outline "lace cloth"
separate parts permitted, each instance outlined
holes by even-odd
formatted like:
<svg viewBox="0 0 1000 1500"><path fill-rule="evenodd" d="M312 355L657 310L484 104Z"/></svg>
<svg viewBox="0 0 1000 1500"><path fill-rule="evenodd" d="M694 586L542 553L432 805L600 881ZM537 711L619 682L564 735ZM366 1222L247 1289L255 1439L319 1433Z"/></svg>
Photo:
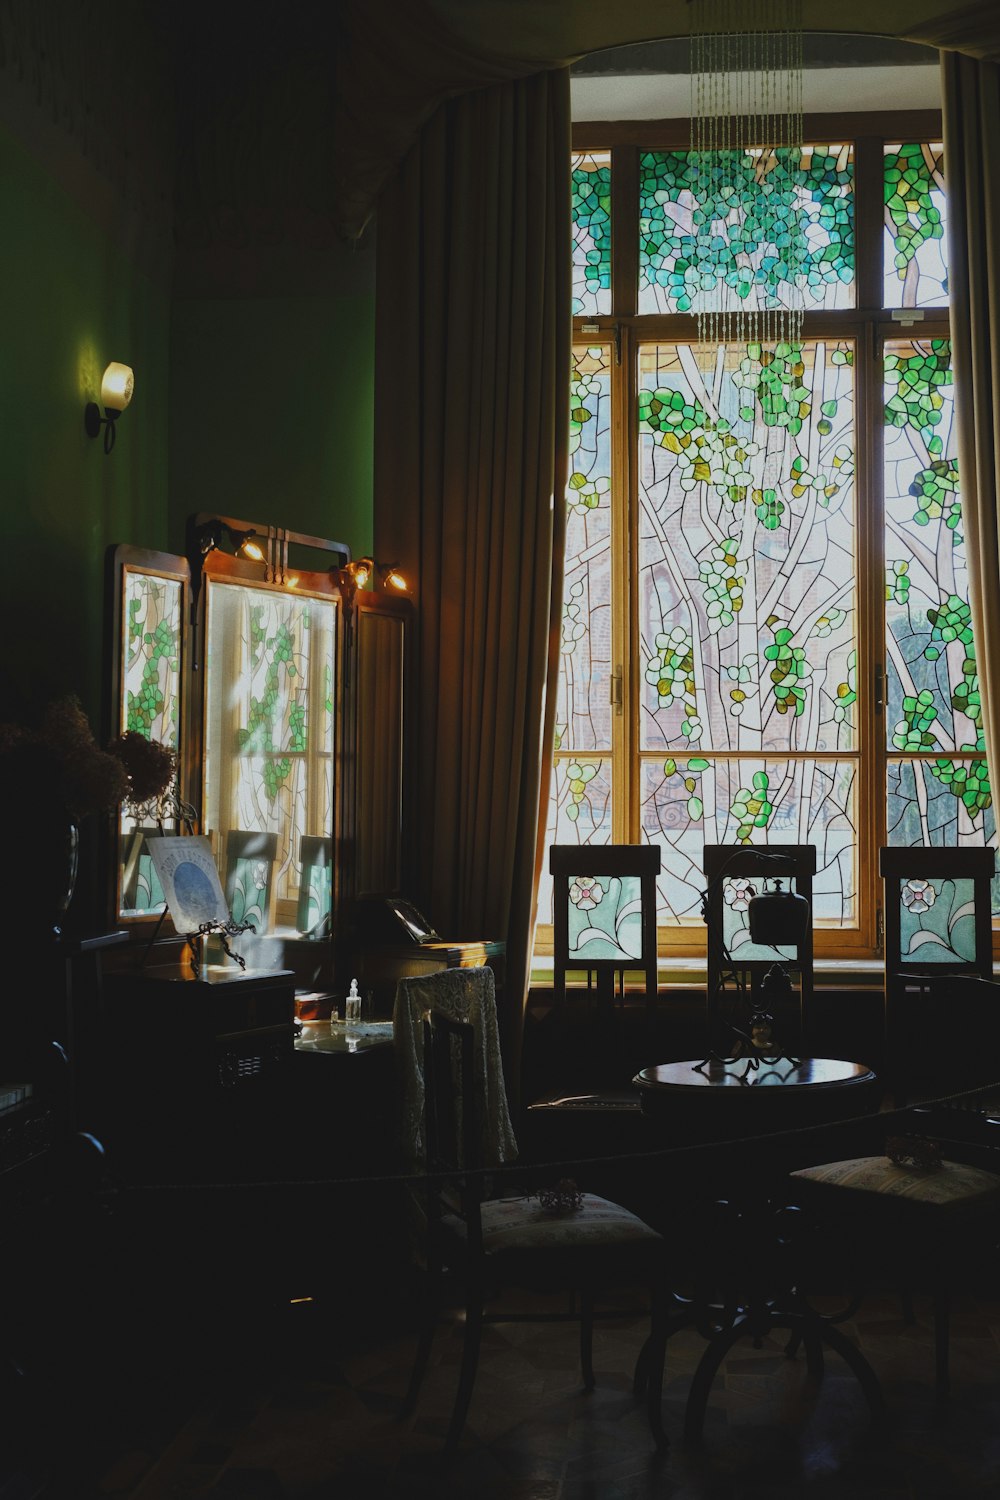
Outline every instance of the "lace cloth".
<svg viewBox="0 0 1000 1500"><path fill-rule="evenodd" d="M403 1155L409 1164L418 1171L425 1161L424 1122L423 1018L428 1011L440 1012L452 1020L472 1023L475 1033L474 1065L476 1085L482 1091L482 1157L485 1167L514 1161L518 1153L507 1104L500 1051L495 996L495 978L492 969L486 967L454 968L398 981L393 1012L394 1042L401 1072L402 1088L401 1122Z"/></svg>

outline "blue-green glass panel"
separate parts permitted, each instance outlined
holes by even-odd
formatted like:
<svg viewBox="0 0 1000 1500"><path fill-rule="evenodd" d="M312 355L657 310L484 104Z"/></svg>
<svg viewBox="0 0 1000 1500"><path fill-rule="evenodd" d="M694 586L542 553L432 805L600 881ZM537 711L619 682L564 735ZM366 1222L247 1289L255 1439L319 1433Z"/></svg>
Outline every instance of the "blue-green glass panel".
<svg viewBox="0 0 1000 1500"><path fill-rule="evenodd" d="M639 313L696 312L704 278L693 221L695 170L692 152L650 152L640 153L639 212ZM830 144L803 147L796 199L802 218L804 245L802 301L807 311L852 307L855 301L853 147ZM742 189L722 203L714 217L717 244L724 249L721 278L748 313L768 306L797 304L800 296L789 282L789 269L779 245L769 244L754 205L762 204L761 179L767 184L768 170L760 152L746 150L735 173Z"/></svg>
<svg viewBox="0 0 1000 1500"><path fill-rule="evenodd" d="M639 879L634 877L592 877L578 876L570 882L568 894L568 952L571 960L638 960L642 953L642 916Z"/></svg>
<svg viewBox="0 0 1000 1500"><path fill-rule="evenodd" d="M258 935L267 930L268 916L268 889L270 872L268 860L245 857L240 857L236 859L229 892L231 916L236 923L250 922Z"/></svg>
<svg viewBox="0 0 1000 1500"><path fill-rule="evenodd" d="M911 878L899 884L901 938L900 957L905 961L929 965L940 963L974 962L976 953L974 888L972 880L920 879Z"/></svg>
<svg viewBox="0 0 1000 1500"><path fill-rule="evenodd" d="M571 181L571 202L573 241L573 314L585 316L603 316L611 313L611 160L609 152L590 152L573 156Z"/></svg>
<svg viewBox="0 0 1000 1500"><path fill-rule="evenodd" d="M943 170L943 148L940 142L914 142L884 146L884 196L883 265L885 307L946 307L949 301L946 224L946 203Z"/></svg>

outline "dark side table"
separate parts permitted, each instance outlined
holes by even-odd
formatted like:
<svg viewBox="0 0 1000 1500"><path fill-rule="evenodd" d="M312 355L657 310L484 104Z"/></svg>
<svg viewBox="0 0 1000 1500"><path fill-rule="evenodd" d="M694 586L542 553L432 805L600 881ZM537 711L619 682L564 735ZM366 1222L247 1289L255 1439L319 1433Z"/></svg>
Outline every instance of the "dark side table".
<svg viewBox="0 0 1000 1500"><path fill-rule="evenodd" d="M691 1299L678 1298L677 1327L692 1323L706 1336L706 1347L693 1377L686 1406L685 1441L700 1440L712 1382L730 1348L745 1335L758 1340L775 1327L789 1329L788 1357L802 1342L810 1377L822 1376L824 1344L840 1355L859 1381L873 1416L881 1414L884 1403L875 1373L854 1345L828 1320L816 1313L801 1295L794 1260L795 1212L784 1200L783 1185L790 1166L803 1164L797 1153L811 1150L811 1130L870 1114L878 1104L878 1079L866 1065L836 1058L781 1059L749 1068L745 1060L711 1069L695 1060L649 1065L633 1078L644 1114L664 1146L704 1148L678 1164L678 1180L694 1186L707 1217L706 1258Z"/></svg>

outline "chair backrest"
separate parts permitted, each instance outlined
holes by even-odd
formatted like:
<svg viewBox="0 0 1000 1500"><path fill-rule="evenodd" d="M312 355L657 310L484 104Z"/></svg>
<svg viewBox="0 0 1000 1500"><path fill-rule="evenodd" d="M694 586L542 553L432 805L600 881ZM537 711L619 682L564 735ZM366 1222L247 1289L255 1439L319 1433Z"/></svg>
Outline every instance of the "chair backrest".
<svg viewBox="0 0 1000 1500"><path fill-rule="evenodd" d="M624 1000L626 972L642 972L647 1009L652 1006L657 994L656 880L662 864L659 845L551 845L549 866L553 879L553 990L556 1009L565 1005L567 971L585 972L589 992L595 979L598 1004L609 1007Z"/></svg>
<svg viewBox="0 0 1000 1500"><path fill-rule="evenodd" d="M991 1057L996 1055L1000 992L993 985L991 883L995 868L995 851L989 848L885 847L880 850L879 869L884 882L884 1074L898 1104L915 1092L925 1094L975 1086L989 1078Z"/></svg>
<svg viewBox="0 0 1000 1500"><path fill-rule="evenodd" d="M234 922L251 922L259 935L273 928L274 873L277 854L277 834L231 830L226 835L225 894Z"/></svg>
<svg viewBox="0 0 1000 1500"><path fill-rule="evenodd" d="M707 993L711 1007L721 993L725 974L735 969L748 978L752 991L761 985L776 962L798 977L800 1037L791 1040L799 1046L808 1030L813 990L813 952L812 885L816 867L816 846L780 844L764 848L738 845L705 845L703 867L706 880L705 915L707 926ZM750 941L748 904L753 895L763 894L766 882L778 881L810 902L810 918L799 942L777 949Z"/></svg>
<svg viewBox="0 0 1000 1500"><path fill-rule="evenodd" d="M475 1027L433 1011L422 1018L424 1072L426 1163L428 1177L427 1210L429 1224L438 1220L444 1211L457 1212L465 1220L468 1248L475 1253L482 1249L482 1232L479 1208L482 1200L480 1099L475 1084Z"/></svg>
<svg viewBox="0 0 1000 1500"><path fill-rule="evenodd" d="M418 1169L425 1162L425 1107L423 1021L428 1012L471 1025L474 1039L473 1063L476 1094L480 1100L481 1153L485 1165L492 1166L515 1160L518 1152L508 1108L501 1057L493 970L485 966L443 969L424 975L406 977L397 984L393 1015L394 1042L402 1086L401 1115L401 1143L405 1159Z"/></svg>
<svg viewBox="0 0 1000 1500"><path fill-rule="evenodd" d="M986 980L993 977L991 902L991 883L995 870L995 851L991 848L883 847L879 855L879 870L885 885L884 920L885 989L898 992L909 976L934 977L949 974L974 974Z"/></svg>
<svg viewBox="0 0 1000 1500"><path fill-rule="evenodd" d="M296 917L296 928L299 933L312 934L329 929L332 907L332 840L326 836L314 835L302 835L300 842L300 881Z"/></svg>

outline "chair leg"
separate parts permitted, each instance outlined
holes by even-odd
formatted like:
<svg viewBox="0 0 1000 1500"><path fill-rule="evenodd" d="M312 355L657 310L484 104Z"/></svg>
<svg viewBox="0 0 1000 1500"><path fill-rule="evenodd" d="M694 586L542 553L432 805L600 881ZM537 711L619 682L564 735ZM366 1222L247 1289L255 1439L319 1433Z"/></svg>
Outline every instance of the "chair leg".
<svg viewBox="0 0 1000 1500"><path fill-rule="evenodd" d="M437 1278L429 1269L424 1291L424 1304L417 1348L406 1395L397 1415L397 1419L402 1421L408 1418L415 1408L429 1361L438 1316L438 1301L436 1293Z"/></svg>
<svg viewBox="0 0 1000 1500"><path fill-rule="evenodd" d="M594 1294L593 1289L588 1286L581 1289L579 1322L580 1334L580 1358L584 1389L590 1391L594 1389L595 1383L593 1364L593 1348Z"/></svg>
<svg viewBox="0 0 1000 1500"><path fill-rule="evenodd" d="M477 1287L471 1289L466 1301L463 1349L457 1393L445 1445L445 1452L449 1453L456 1447L464 1427L472 1396L478 1360L483 1322L483 1301L481 1289Z"/></svg>
<svg viewBox="0 0 1000 1500"><path fill-rule="evenodd" d="M654 1287L652 1292L651 1329L640 1356L644 1369L643 1373L649 1425L657 1451L663 1451L669 1447L669 1441L663 1426L662 1415L662 1387L668 1335L667 1298L663 1288Z"/></svg>

